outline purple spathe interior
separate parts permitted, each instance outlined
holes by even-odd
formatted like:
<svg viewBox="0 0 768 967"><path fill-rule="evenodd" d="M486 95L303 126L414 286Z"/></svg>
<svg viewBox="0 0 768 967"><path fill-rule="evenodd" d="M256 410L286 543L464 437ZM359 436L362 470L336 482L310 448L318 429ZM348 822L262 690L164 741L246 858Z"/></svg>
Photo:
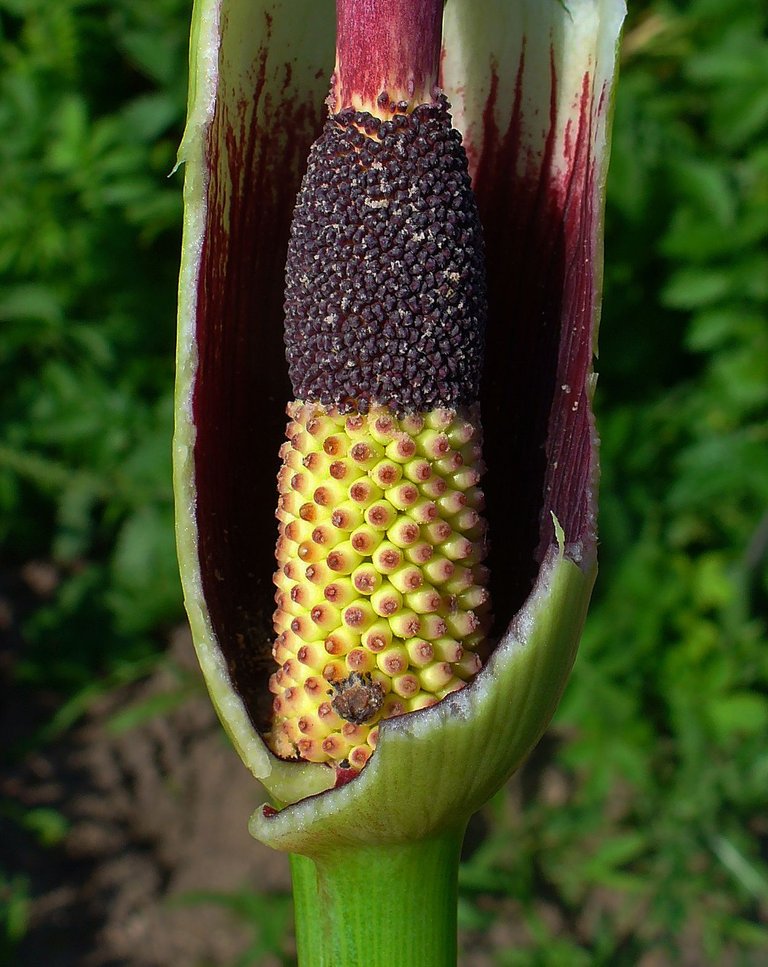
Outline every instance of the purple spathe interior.
<svg viewBox="0 0 768 967"><path fill-rule="evenodd" d="M273 669L271 654L276 487L279 446L285 433L285 406L291 396L283 342L283 277L290 219L310 145L321 129L325 112L321 103L296 100L292 93L292 64L271 62L268 34L252 65L252 102L219 90L205 147L207 163L206 219L197 289L196 334L198 361L193 390L193 417L196 429L194 462L198 548L203 589L210 618L233 682L255 722L264 728L269 714L268 676ZM228 39L224 24L219 58L223 58ZM274 77L285 79L276 97Z"/></svg>
<svg viewBox="0 0 768 967"><path fill-rule="evenodd" d="M592 549L596 540L597 441L590 396L599 263L598 221L601 215L599 194L594 183L597 167L592 152L590 77L585 76L577 114L566 145L567 169L558 166L554 136L558 82L554 65L551 72L550 129L542 155L521 166L518 159L523 141L522 82L524 63L521 57L514 101L507 130L500 130L494 119L498 84L494 76L484 116L482 144L474 160L473 181L486 237L489 308L486 360L482 386L482 408L485 439L484 452L489 469L484 481L491 534L492 599L511 601L516 611L530 590L535 571L554 539L552 513L561 522L568 544Z"/></svg>
<svg viewBox="0 0 768 967"><path fill-rule="evenodd" d="M219 94L206 140L208 175L205 231L198 281L196 331L198 362L193 391L195 493L201 578L210 618L236 688L258 728L267 724L270 696L266 689L271 660L276 487L275 481L290 392L283 343L283 273L291 214L309 148L325 120L322 103L296 101L291 92L291 66L269 64L267 46L253 63L253 92L261 121L254 125L253 104ZM596 278L598 198L589 131L592 104L586 84L572 144L566 185L546 152L539 164L519 172L516 160L523 118L518 97L507 130L498 130L490 103L481 148L475 158L474 181L486 238L490 312L482 400L487 472L485 481L492 548L492 593L502 631L529 593L543 555L553 539L552 511L563 526L568 544L594 545L595 434L589 398ZM264 81L267 71L285 71L284 100Z"/></svg>

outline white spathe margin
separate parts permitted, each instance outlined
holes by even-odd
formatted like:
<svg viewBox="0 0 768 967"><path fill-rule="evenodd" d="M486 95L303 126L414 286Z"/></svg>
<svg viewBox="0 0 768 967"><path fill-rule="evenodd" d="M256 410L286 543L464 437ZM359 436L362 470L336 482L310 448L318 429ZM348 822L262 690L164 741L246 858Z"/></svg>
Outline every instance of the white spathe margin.
<svg viewBox="0 0 768 967"><path fill-rule="evenodd" d="M446 0L441 84L451 104L455 128L461 131L473 174L483 150L483 142L490 120L501 138L508 132L515 96L520 96L518 174L539 165L548 138L554 133L552 171L555 175L568 167L569 126L578 118L585 74L591 77L593 124L598 113L604 118L608 110L602 92L609 88L615 71L617 45L626 10L624 0L507 0ZM494 95L491 115L487 114L492 91ZM552 94L553 76L557 78L554 100ZM595 141L598 147L604 141L598 136Z"/></svg>

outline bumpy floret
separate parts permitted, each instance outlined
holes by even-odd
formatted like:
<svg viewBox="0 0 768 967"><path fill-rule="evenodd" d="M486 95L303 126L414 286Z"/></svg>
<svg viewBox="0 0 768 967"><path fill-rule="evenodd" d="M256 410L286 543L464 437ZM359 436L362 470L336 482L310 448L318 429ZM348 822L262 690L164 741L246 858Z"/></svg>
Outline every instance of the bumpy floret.
<svg viewBox="0 0 768 967"><path fill-rule="evenodd" d="M362 769L376 744L380 720L429 706L464 685L483 665L478 651L491 619L484 560L486 528L482 513L480 434L477 411L441 408L422 415L396 415L387 407L375 406L366 414L347 414L315 404L291 404L279 486L274 657L279 667L270 680L274 715L269 744L278 755L316 761L334 761Z"/></svg>
<svg viewBox="0 0 768 967"><path fill-rule="evenodd" d="M486 315L484 252L481 228L459 133L451 127L447 101L443 98L383 121L368 114L349 110L328 118L322 137L313 146L294 215L286 270L285 339L294 397L364 414L372 403L388 405L397 412L425 412L436 407L462 407L478 401Z"/></svg>

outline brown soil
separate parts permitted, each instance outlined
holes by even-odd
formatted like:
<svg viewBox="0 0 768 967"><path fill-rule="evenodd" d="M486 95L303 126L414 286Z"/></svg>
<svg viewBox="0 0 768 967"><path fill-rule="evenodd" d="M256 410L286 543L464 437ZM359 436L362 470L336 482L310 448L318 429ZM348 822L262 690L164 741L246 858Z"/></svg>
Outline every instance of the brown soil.
<svg viewBox="0 0 768 967"><path fill-rule="evenodd" d="M290 887L286 858L251 839L246 828L249 815L266 797L225 740L199 679L187 630L180 630L173 636L167 660L145 681L110 692L97 700L78 724L60 740L6 770L0 780L0 800L10 805L0 816L0 870L28 877L31 899L27 932L13 955L16 967L214 967L232 964L253 939L253 928L214 902L189 902L195 892L230 894L245 889L286 895ZM67 833L55 846L41 845L17 819L24 811L42 807L58 811L67 821ZM19 722L30 719L22 704L30 699L17 693L4 708L3 748L19 740ZM138 713L141 721L131 727L125 713ZM150 714L157 698L167 709ZM11 723L17 734L7 735Z"/></svg>

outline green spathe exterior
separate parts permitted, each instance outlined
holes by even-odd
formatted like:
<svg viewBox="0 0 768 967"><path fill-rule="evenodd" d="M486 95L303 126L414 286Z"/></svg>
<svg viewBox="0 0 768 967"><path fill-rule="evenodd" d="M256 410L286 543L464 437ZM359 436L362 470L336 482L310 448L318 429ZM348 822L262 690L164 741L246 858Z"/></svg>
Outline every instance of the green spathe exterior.
<svg viewBox="0 0 768 967"><path fill-rule="evenodd" d="M551 284L562 285L566 295L558 301L561 335L555 350L564 361L550 398L548 466L540 481L539 572L523 607L510 605L509 624L488 664L472 684L434 707L383 723L376 753L356 780L333 790L334 772L324 765L283 762L272 755L260 738L233 677L233 658L223 647L226 630L211 602L212 581L236 583L253 564L229 551L216 559L217 526L228 541L230 527L208 523L215 486L203 491L201 416L215 409L217 389L201 396L201 380L238 380L221 368L222 353L200 344L208 313L219 313L212 330L227 323L220 291L237 292L250 283L236 253L245 233L254 250L253 311L242 328L275 327L275 312L259 309L282 290L282 273L257 269L268 262L258 246L276 246L270 234L282 220L318 123L333 61L333 7L324 0L255 1L197 0L193 19L189 118L179 158L185 165L185 225L180 290L176 430L174 452L178 550L187 609L201 666L218 714L244 762L282 808L276 815L258 808L249 825L254 835L271 846L323 860L345 846L404 844L454 834L522 762L549 723L571 669L595 574L594 492L596 480L595 438L588 409L594 383L588 365L599 308L600 229L615 51L624 10L621 0L526 0L483 3L447 0L444 24L443 87L453 105L454 123L462 130L481 198L493 205L493 183L513 161L514 175L539 186L547 214L561 213L566 254L573 243L587 281L574 283L566 270ZM283 405L267 376L250 384L250 393L280 413ZM249 169L255 150L263 177L258 204L247 207ZM527 415L505 411L504 393L495 409L510 423ZM575 428L568 421L581 402L584 422ZM265 457L262 472L268 494L274 482ZM574 371L581 384L573 387L561 374ZM497 615L509 598L494 592ZM245 229L238 219L241 211L253 212ZM237 494L223 513L238 513ZM485 406L487 424L500 415ZM279 369L281 357L261 364ZM569 453L580 472L569 473ZM568 369L577 356L588 363ZM498 148L514 143L514 155ZM262 442L255 426L252 446ZM569 443L580 432L584 445Z"/></svg>

